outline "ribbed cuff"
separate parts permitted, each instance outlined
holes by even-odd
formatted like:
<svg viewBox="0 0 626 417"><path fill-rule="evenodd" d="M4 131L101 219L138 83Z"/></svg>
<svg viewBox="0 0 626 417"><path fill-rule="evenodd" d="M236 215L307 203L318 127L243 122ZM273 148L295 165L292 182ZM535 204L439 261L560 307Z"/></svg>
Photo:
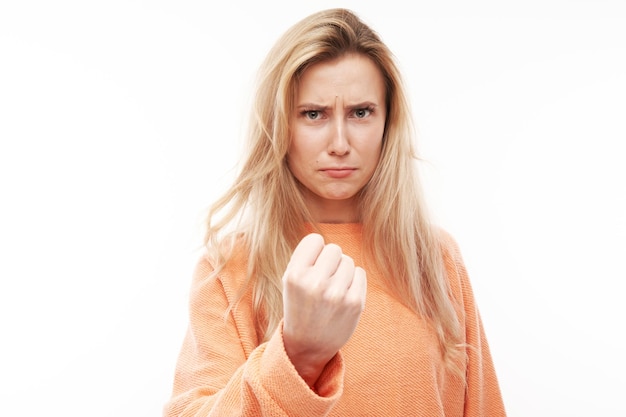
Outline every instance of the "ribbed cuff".
<svg viewBox="0 0 626 417"><path fill-rule="evenodd" d="M292 414L302 416L322 416L328 413L342 394L344 370L342 358L340 352L325 366L315 386L317 392L313 391L298 373L287 355L283 342L282 323L267 344L263 353L262 364L260 371L260 381L270 395L288 415Z"/></svg>

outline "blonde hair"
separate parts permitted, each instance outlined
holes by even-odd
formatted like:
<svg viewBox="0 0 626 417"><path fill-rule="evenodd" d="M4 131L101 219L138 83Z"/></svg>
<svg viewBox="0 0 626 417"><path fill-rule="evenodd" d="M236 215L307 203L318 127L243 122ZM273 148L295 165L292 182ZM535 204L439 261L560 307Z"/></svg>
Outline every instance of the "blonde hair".
<svg viewBox="0 0 626 417"><path fill-rule="evenodd" d="M261 338L266 341L277 327L283 315L281 277L293 250L303 236L305 223L315 224L304 202L296 180L287 167L286 160L290 137L289 122L299 76L312 64L333 59L348 53L361 54L370 58L380 69L386 84L387 116L380 161L370 181L360 192L360 216L366 253L381 271L395 271L388 283L390 290L399 300L418 314L428 319L437 333L443 356L449 364L457 353L460 328L455 308L449 295L438 235L428 218L415 165L417 157L413 143L415 135L409 106L399 71L392 54L376 33L353 13L345 9L332 9L316 13L295 24L281 37L270 51L260 69L258 83L248 135L248 151L233 185L209 210L205 243L217 261L215 273L227 262L236 240L242 240L248 254L248 280L241 292L251 290Z"/></svg>

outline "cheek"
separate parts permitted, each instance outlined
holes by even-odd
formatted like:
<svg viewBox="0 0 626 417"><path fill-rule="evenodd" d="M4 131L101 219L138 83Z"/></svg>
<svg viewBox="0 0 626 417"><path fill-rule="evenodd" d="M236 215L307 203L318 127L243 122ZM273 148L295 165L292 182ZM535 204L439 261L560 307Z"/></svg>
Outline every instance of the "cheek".
<svg viewBox="0 0 626 417"><path fill-rule="evenodd" d="M367 157L370 162L376 165L377 165L380 159L382 153L382 149L383 145L382 140L376 140L367 150Z"/></svg>
<svg viewBox="0 0 626 417"><path fill-rule="evenodd" d="M368 175L371 179L371 177L377 169L379 165L381 160L382 150L382 142L377 147L373 147L370 151L367 156Z"/></svg>
<svg viewBox="0 0 626 417"><path fill-rule="evenodd" d="M301 149L297 146L292 145L289 149L288 153L286 157L287 165L289 170L294 176L300 180L302 176L302 172L304 171L306 166L310 164L302 157Z"/></svg>
<svg viewBox="0 0 626 417"><path fill-rule="evenodd" d="M318 157L319 150L315 149L315 145L314 138L309 138L300 136L291 140L287 155L288 161L291 161L301 167L313 165Z"/></svg>

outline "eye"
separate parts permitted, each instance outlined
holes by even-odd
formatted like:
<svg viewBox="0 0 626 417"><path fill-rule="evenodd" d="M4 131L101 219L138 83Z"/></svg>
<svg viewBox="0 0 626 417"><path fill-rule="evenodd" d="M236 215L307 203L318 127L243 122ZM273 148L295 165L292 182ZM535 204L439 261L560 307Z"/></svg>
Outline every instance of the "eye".
<svg viewBox="0 0 626 417"><path fill-rule="evenodd" d="M370 115L372 111L372 109L370 108L362 108L358 109L355 109L354 113L355 117L361 119L366 117Z"/></svg>
<svg viewBox="0 0 626 417"><path fill-rule="evenodd" d="M321 112L318 110L306 110L301 113L305 116L305 117L311 120L316 120L320 118L321 118Z"/></svg>

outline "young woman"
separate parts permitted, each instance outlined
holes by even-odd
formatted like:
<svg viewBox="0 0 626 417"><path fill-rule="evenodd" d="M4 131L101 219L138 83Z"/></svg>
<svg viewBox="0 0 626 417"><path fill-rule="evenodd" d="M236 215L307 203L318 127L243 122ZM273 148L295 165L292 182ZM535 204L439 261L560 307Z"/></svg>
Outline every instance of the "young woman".
<svg viewBox="0 0 626 417"><path fill-rule="evenodd" d="M311 15L290 28L269 53L261 69L249 135L249 151L231 189L211 207L207 223L206 252L197 265L192 284L189 327L177 364L172 397L165 407L164 416L505 416L505 411L484 331L459 249L452 238L429 221L415 168L414 131L400 75L389 50L373 30L347 9L331 9Z"/></svg>

